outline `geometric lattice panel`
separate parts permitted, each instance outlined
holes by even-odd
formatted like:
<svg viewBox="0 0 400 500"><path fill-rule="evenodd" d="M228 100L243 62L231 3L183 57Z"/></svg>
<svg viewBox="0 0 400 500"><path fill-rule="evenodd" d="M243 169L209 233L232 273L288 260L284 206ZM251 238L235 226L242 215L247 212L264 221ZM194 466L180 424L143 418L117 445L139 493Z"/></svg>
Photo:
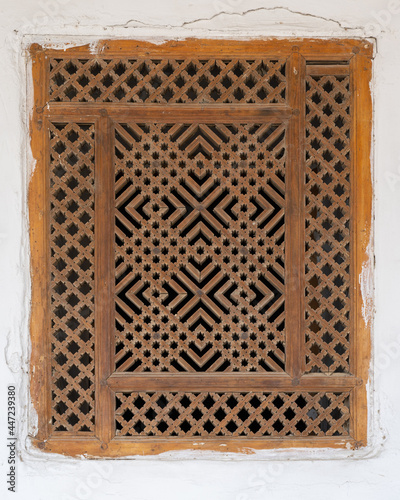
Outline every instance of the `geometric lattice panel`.
<svg viewBox="0 0 400 500"><path fill-rule="evenodd" d="M31 346L31 392L39 423L31 441L43 451L91 457L115 457L154 454L184 449L235 452L298 447L327 447L357 449L368 444L368 393L370 346L363 284L368 273L372 193L370 162L372 104L370 93L372 46L367 40L273 39L248 41L186 39L158 44L133 40L99 40L95 52L90 44L60 49L34 44L30 47L34 101L30 126L32 151L36 162L30 183L29 201L32 289Z"/></svg>
<svg viewBox="0 0 400 500"><path fill-rule="evenodd" d="M94 432L94 125L71 123L51 123L50 128L50 172L51 292L51 356L52 364L51 381L52 403L52 427L54 431L83 432Z"/></svg>
<svg viewBox="0 0 400 500"><path fill-rule="evenodd" d="M172 59L103 59L99 58L81 59L56 59L50 60L50 100L58 102L106 102L157 103L167 104L178 103L285 103L286 97L285 59L268 60L260 59L253 60L239 59L211 59L201 60L193 58L180 60Z"/></svg>
<svg viewBox="0 0 400 500"><path fill-rule="evenodd" d="M200 436L205 437L276 437L299 436L305 437L334 436L347 436L349 432L349 393L328 393L280 392L225 393L207 392L198 393L188 392L116 393L116 422L117 436L146 437L150 436L169 437L173 436L188 437Z"/></svg>
<svg viewBox="0 0 400 500"><path fill-rule="evenodd" d="M116 359L116 371L141 372L271 372L283 372L285 367L285 259L284 254L285 232L285 125L277 123L249 124L164 124L131 123L115 125L115 183Z"/></svg>
<svg viewBox="0 0 400 500"><path fill-rule="evenodd" d="M350 79L349 75L339 76L319 76L309 75L306 80L306 165L305 169L306 221L305 265L306 269L306 372L349 372L350 312L350 128L351 123L350 108Z"/></svg>

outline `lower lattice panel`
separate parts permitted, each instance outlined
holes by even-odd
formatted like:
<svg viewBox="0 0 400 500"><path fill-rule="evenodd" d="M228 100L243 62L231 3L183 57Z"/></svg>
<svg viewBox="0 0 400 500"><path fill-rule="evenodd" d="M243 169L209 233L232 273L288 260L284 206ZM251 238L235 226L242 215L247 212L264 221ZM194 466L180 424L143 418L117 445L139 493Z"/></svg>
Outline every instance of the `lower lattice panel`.
<svg viewBox="0 0 400 500"><path fill-rule="evenodd" d="M316 392L221 393L211 392L205 393L183 392L116 393L116 435L142 437L158 436L163 437L211 437L218 436L241 437L275 437L296 436L301 437L322 436L349 436L350 405L350 393Z"/></svg>

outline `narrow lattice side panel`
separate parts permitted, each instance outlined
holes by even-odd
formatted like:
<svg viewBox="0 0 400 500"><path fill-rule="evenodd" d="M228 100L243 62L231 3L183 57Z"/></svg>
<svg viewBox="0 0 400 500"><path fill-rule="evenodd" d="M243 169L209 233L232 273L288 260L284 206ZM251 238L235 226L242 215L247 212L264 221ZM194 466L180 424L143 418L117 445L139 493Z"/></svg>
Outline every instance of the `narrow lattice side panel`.
<svg viewBox="0 0 400 500"><path fill-rule="evenodd" d="M350 411L349 413L350 393L300 392L238 393L153 392L149 393L116 393L116 436L124 436L147 437L151 436L162 437L235 437L308 437L349 436Z"/></svg>
<svg viewBox="0 0 400 500"><path fill-rule="evenodd" d="M103 102L160 103L164 104L179 103L284 103L286 99L285 59L254 59L250 60L240 59L207 59L203 60L193 59L106 59L94 57L89 59L81 59L59 58L50 60L50 100L60 102Z"/></svg>
<svg viewBox="0 0 400 500"><path fill-rule="evenodd" d="M227 372L238 371L283 372L285 367L285 184L286 132L284 123L250 124L152 124L131 123L116 125L115 134L115 259L116 371L141 372Z"/></svg>
<svg viewBox="0 0 400 500"><path fill-rule="evenodd" d="M84 432L93 432L94 428L94 146L94 125L67 123L54 123L49 125L50 135L50 234L51 256L50 260L51 276L51 361L52 365L51 382L52 404L51 402L52 426L53 431Z"/></svg>
<svg viewBox="0 0 400 500"><path fill-rule="evenodd" d="M306 215L306 291L306 372L349 372L350 316L350 126L351 118L349 76L310 76L306 79L306 170L305 175Z"/></svg>

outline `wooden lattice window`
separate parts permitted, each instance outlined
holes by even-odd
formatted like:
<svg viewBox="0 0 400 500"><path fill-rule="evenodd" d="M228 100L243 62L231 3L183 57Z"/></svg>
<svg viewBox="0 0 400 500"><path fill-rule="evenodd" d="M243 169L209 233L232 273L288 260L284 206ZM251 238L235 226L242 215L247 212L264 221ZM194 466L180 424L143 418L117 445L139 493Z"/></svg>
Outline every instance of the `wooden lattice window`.
<svg viewBox="0 0 400 500"><path fill-rule="evenodd" d="M371 112L369 87L372 47L365 41L282 40L249 42L218 41L171 42L160 45L127 41L110 41L98 44L95 55L88 46L57 50L32 46L34 105L31 129L35 167L30 186L30 218L32 257L32 396L39 418L38 432L33 440L39 448L62 453L113 456L154 453L187 448L232 451L295 446L356 448L366 444L369 331L363 319L359 279L370 235L371 193L369 156Z"/></svg>

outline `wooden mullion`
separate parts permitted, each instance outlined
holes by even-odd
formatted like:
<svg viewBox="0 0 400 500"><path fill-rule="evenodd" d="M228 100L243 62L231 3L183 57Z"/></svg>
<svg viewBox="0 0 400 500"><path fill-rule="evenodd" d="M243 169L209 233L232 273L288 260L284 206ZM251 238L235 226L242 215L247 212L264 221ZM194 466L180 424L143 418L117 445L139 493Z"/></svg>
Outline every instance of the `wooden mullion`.
<svg viewBox="0 0 400 500"><path fill-rule="evenodd" d="M301 376L304 375L306 363L305 354L305 297L305 159L305 146L306 124L305 113L306 115L306 61L303 56L300 61L300 68L299 85L300 89L299 98L299 127L298 174L299 186L298 184L299 194L299 229L300 261L300 269L298 285L298 291L300 298L300 312L301 310L300 323L299 354L299 364L298 368Z"/></svg>
<svg viewBox="0 0 400 500"><path fill-rule="evenodd" d="M114 202L113 187L114 182L111 134L112 127L111 120L104 113L97 121L96 132L95 203L95 307L95 334L96 338L95 349L96 399L96 434L105 448L113 435L113 395L106 382L113 370L113 337L113 285L114 281L112 264L114 260L113 255L113 206Z"/></svg>
<svg viewBox="0 0 400 500"><path fill-rule="evenodd" d="M302 283L304 252L304 236L302 210L303 197L302 180L304 148L302 134L304 92L304 84L305 64L301 55L296 49L291 56L288 71L288 97L289 103L293 110L293 115L289 122L288 147L288 158L286 172L287 179L286 188L286 238L285 247L286 283L286 370L289 375L298 380L302 372L304 354L304 342L302 338L302 316L303 312L302 301L303 290Z"/></svg>
<svg viewBox="0 0 400 500"><path fill-rule="evenodd" d="M358 103L355 97L355 85L357 78L358 69L357 61L354 56L349 62L350 78L351 108L350 143L350 159L351 163L350 180L350 286L349 297L351 302L350 313L350 325L351 329L349 351L349 373L355 373L356 347L356 340L353 335L356 330L356 315L354 309L356 299L355 294L357 285L355 274L357 236L357 218L356 195L357 183L356 172L356 146L357 142L356 135L356 122Z"/></svg>

